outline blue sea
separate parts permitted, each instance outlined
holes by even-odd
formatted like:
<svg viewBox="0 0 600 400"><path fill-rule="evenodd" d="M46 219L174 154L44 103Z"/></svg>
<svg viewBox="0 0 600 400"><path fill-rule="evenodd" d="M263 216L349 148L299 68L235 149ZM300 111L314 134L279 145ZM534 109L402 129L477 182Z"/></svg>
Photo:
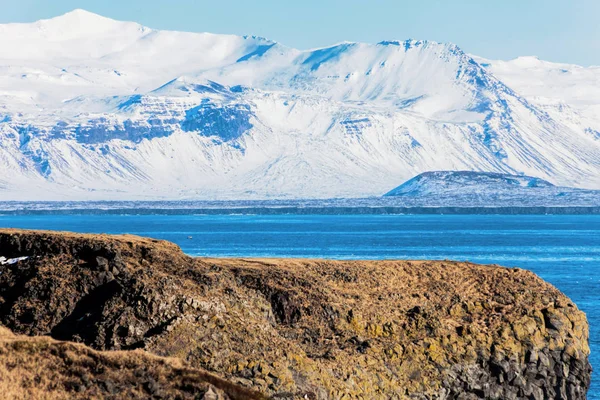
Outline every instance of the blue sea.
<svg viewBox="0 0 600 400"><path fill-rule="evenodd" d="M42 215L0 216L0 227L10 227L104 233L128 233L168 240L176 243L188 254L196 256L294 257L345 259L444 259L461 260L529 269L556 286L573 300L587 314L590 326L591 363L596 368L600 368L600 216L539 215L535 216L480 215L215 215L137 215ZM600 384L594 378L588 398L600 400Z"/></svg>

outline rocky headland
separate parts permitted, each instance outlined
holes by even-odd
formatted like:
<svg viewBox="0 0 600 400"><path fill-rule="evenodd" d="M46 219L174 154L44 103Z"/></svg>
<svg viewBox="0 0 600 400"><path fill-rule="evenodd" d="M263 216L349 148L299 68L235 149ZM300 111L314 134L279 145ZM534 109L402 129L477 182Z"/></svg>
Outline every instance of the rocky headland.
<svg viewBox="0 0 600 400"><path fill-rule="evenodd" d="M347 261L271 259L213 259L188 257L173 243L130 236L87 235L38 231L0 230L0 323L12 332L0 330L0 387L7 387L24 397L31 387L66 397L116 397L131 393L139 398L294 398L325 399L360 398L465 399L585 399L591 376L586 315L558 290L529 271L446 261Z"/></svg>

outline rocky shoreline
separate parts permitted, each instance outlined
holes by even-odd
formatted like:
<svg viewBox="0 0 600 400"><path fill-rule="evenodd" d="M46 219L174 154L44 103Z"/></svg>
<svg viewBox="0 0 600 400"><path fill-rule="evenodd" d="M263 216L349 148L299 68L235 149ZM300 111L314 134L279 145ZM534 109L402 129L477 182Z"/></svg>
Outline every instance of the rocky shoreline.
<svg viewBox="0 0 600 400"><path fill-rule="evenodd" d="M86 352L120 350L119 355L143 351L146 357L170 357L196 373L218 377L235 388L276 398L341 399L345 398L480 399L585 399L590 380L588 325L584 314L562 293L529 271L446 261L352 261L260 259L212 259L188 257L173 243L130 236L86 235L36 231L0 230L0 256L16 262L0 264L0 323L17 335L50 336L56 340L80 343L76 347ZM141 385L140 398L153 396ZM68 392L68 384L58 382L55 387ZM176 390L163 398L178 398ZM223 392L229 398L242 398Z"/></svg>

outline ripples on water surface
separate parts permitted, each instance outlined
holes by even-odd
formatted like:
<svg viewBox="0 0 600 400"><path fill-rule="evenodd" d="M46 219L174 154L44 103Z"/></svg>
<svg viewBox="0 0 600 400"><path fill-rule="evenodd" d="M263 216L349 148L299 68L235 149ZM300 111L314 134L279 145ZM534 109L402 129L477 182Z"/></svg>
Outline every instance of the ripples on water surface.
<svg viewBox="0 0 600 400"><path fill-rule="evenodd" d="M232 215L214 216L192 215L31 215L0 217L0 226L36 229L69 230L79 232L114 233L128 233L168 240L179 244L187 254L200 256L295 257L349 259L448 259L516 266L531 270L556 286L575 301L579 308L586 312L590 323L591 362L594 367L600 369L600 216L568 216L420 215L282 215L274 216ZM588 399L600 399L600 385L594 378Z"/></svg>

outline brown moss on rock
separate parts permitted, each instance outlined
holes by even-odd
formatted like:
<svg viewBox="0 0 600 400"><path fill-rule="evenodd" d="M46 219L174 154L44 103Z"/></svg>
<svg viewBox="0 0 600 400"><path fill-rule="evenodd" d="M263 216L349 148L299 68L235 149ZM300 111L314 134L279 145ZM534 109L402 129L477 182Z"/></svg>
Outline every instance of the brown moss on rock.
<svg viewBox="0 0 600 400"><path fill-rule="evenodd" d="M185 256L174 244L129 236L113 236L5 230L0 233L0 257L30 257L25 261L0 267L0 321L15 331L30 335L50 334L62 340L79 341L100 350L123 350L140 348L162 356L177 357L192 367L203 368L238 384L281 398L411 398L584 399L590 380L588 325L584 314L558 290L526 270L443 261L345 261L261 259L196 259Z"/></svg>

